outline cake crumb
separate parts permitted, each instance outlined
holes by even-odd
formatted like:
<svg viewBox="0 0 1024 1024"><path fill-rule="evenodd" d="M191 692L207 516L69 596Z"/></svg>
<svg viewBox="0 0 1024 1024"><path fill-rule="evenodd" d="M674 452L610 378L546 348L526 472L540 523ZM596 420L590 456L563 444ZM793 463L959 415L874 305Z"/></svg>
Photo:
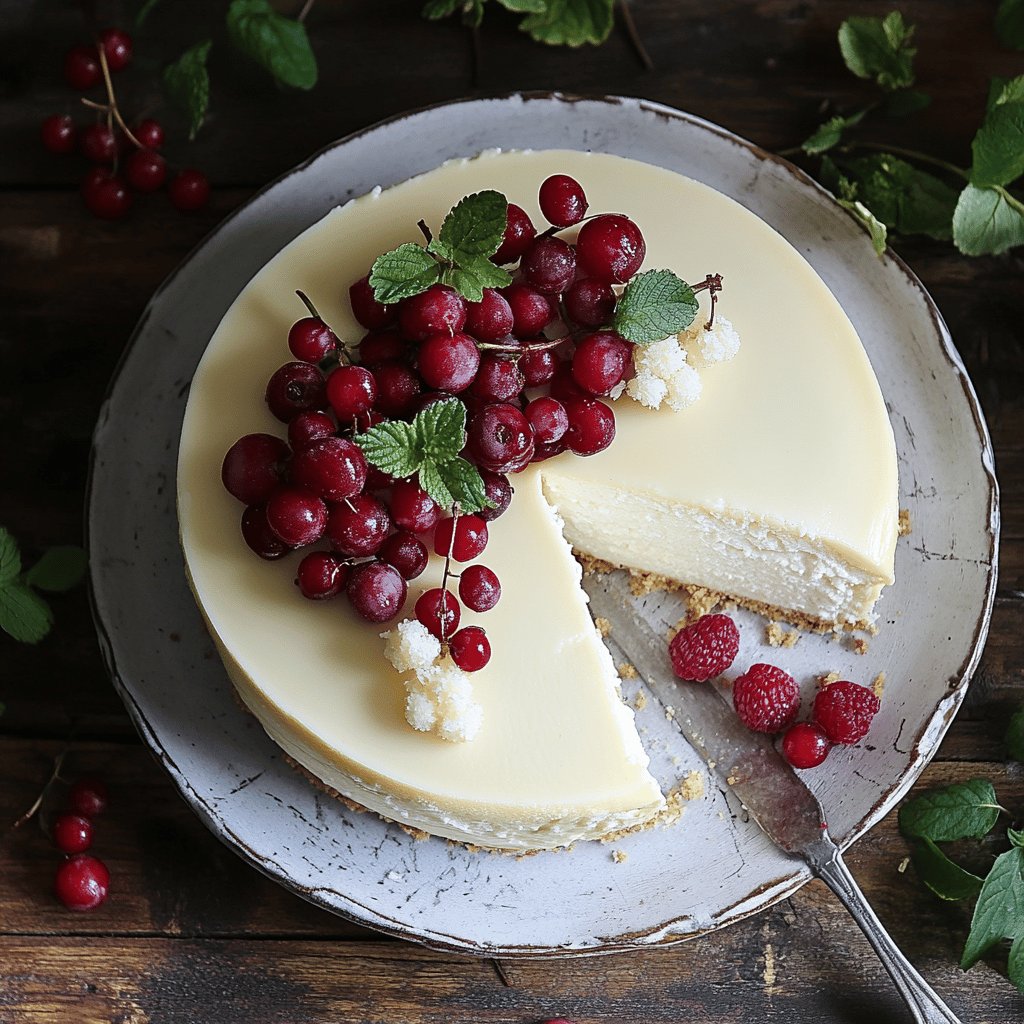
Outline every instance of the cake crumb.
<svg viewBox="0 0 1024 1024"><path fill-rule="evenodd" d="M609 636L612 630L612 625L610 621L603 617L596 617L594 620L595 625L602 638L605 638Z"/></svg>
<svg viewBox="0 0 1024 1024"><path fill-rule="evenodd" d="M912 526L910 513L910 509L900 509L898 517L898 536L904 536L909 535L912 531Z"/></svg>
<svg viewBox="0 0 1024 1024"><path fill-rule="evenodd" d="M851 641L851 646L854 652L859 655L864 655L868 653L869 647L869 641L862 637L856 637Z"/></svg>
<svg viewBox="0 0 1024 1024"><path fill-rule="evenodd" d="M612 860L617 864L625 863L628 859L628 854L624 851L617 849L611 851Z"/></svg>
<svg viewBox="0 0 1024 1024"><path fill-rule="evenodd" d="M680 584L669 578L659 574L634 570L630 570L629 586L633 596L640 597L659 591L671 592L680 589Z"/></svg>
<svg viewBox="0 0 1024 1024"><path fill-rule="evenodd" d="M838 672L833 671L823 675L816 676L816 682L819 689L822 689L840 680L841 676Z"/></svg>
<svg viewBox="0 0 1024 1024"><path fill-rule="evenodd" d="M638 678L638 673L635 667L630 663L626 662L620 665L619 664L617 671L621 679L633 679Z"/></svg>
<svg viewBox="0 0 1024 1024"><path fill-rule="evenodd" d="M670 722L674 720L676 716L676 709L670 705L666 705L664 709L665 718Z"/></svg>
<svg viewBox="0 0 1024 1024"><path fill-rule="evenodd" d="M911 862L911 857L904 857L901 861L897 867L898 873L903 874Z"/></svg>
<svg viewBox="0 0 1024 1024"><path fill-rule="evenodd" d="M705 781L703 773L697 769L692 769L683 780L679 787L680 796L685 800L690 801L702 798L705 793Z"/></svg>
<svg viewBox="0 0 1024 1024"><path fill-rule="evenodd" d="M794 630L786 630L778 623L774 621L770 621L765 628L765 640L770 646L775 647L791 648L795 646L799 640L800 636L799 632Z"/></svg>
<svg viewBox="0 0 1024 1024"><path fill-rule="evenodd" d="M584 573L588 575L594 574L604 575L614 571L615 567L612 563L606 561L595 557L574 548L572 552L574 556L581 565Z"/></svg>
<svg viewBox="0 0 1024 1024"><path fill-rule="evenodd" d="M884 671L876 676L872 682L871 687L876 697L881 700L883 695L886 679L886 675Z"/></svg>
<svg viewBox="0 0 1024 1024"><path fill-rule="evenodd" d="M635 696L634 701L634 707L636 711L641 711L646 708L648 701L646 693L642 690L639 690Z"/></svg>
<svg viewBox="0 0 1024 1024"><path fill-rule="evenodd" d="M687 614L679 628L696 621L716 608L723 601L723 595L707 588L698 586L687 586L683 588L687 603Z"/></svg>

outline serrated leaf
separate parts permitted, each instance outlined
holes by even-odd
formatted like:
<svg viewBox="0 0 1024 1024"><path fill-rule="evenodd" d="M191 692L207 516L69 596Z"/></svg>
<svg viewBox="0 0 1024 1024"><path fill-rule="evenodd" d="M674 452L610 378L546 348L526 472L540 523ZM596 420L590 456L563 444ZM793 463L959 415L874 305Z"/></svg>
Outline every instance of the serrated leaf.
<svg viewBox="0 0 1024 1024"><path fill-rule="evenodd" d="M453 398L431 404L416 414L412 424L417 446L423 457L439 463L455 458L465 445L466 407L458 398Z"/></svg>
<svg viewBox="0 0 1024 1024"><path fill-rule="evenodd" d="M542 13L546 10L547 4L547 0L498 0L501 6L510 11L516 13Z"/></svg>
<svg viewBox="0 0 1024 1024"><path fill-rule="evenodd" d="M391 476L401 478L411 476L421 465L423 457L417 443L416 432L411 424L397 419L378 424L361 434L355 435L353 439L370 463Z"/></svg>
<svg viewBox="0 0 1024 1024"><path fill-rule="evenodd" d="M210 85L206 62L213 42L207 39L186 50L178 59L165 68L162 78L164 88L173 105L189 119L189 140L194 139L204 120L208 109Z"/></svg>
<svg viewBox="0 0 1024 1024"><path fill-rule="evenodd" d="M925 838L916 841L912 857L915 868L920 879L934 894L945 900L952 901L976 897L980 893L983 883L982 879L964 869L948 858L945 854L932 840Z"/></svg>
<svg viewBox="0 0 1024 1024"><path fill-rule="evenodd" d="M953 238L958 250L967 255L997 255L1019 245L1024 245L1024 205L1001 188L981 188L969 183L961 193L953 217Z"/></svg>
<svg viewBox="0 0 1024 1024"><path fill-rule="evenodd" d="M1015 713L1010 719L1004 741L1008 758L1016 761L1024 762L1024 707Z"/></svg>
<svg viewBox="0 0 1024 1024"><path fill-rule="evenodd" d="M458 503L462 511L467 513L476 512L490 505L481 474L476 467L460 456L436 465L437 473L454 500Z"/></svg>
<svg viewBox="0 0 1024 1024"><path fill-rule="evenodd" d="M910 44L914 29L904 23L902 16L898 11L893 11L884 18L872 17L852 17L843 22L838 33L839 46L845 62L850 71L861 78L875 80L879 86L888 91L909 87L914 81L912 62L916 51Z"/></svg>
<svg viewBox="0 0 1024 1024"><path fill-rule="evenodd" d="M902 118L918 112L929 107L932 101L931 96L921 91L910 89L900 89L889 94L884 104L884 112L886 116L893 118Z"/></svg>
<svg viewBox="0 0 1024 1024"><path fill-rule="evenodd" d="M887 243L887 230L885 224L876 218L870 209L858 200L840 198L836 200L839 205L851 212L858 221L865 227L869 234L876 253L880 256L884 253Z"/></svg>
<svg viewBox="0 0 1024 1024"><path fill-rule="evenodd" d="M800 147L809 155L815 155L823 153L837 145L841 141L844 130L860 123L867 112L862 110L848 117L837 115L822 124Z"/></svg>
<svg viewBox="0 0 1024 1024"><path fill-rule="evenodd" d="M980 838L990 832L997 822L999 809L995 792L991 782L979 778L926 793L908 801L900 808L898 818L900 831L905 835L940 842L969 838Z"/></svg>
<svg viewBox="0 0 1024 1024"><path fill-rule="evenodd" d="M1024 992L1024 933L1016 937L1011 946L1008 957L1007 971L1009 980L1022 992Z"/></svg>
<svg viewBox="0 0 1024 1024"><path fill-rule="evenodd" d="M1018 49L1024 49L1024 0L1002 0L996 14L995 25L996 33L1002 43L1010 47Z"/></svg>
<svg viewBox="0 0 1024 1024"><path fill-rule="evenodd" d="M442 269L424 248L414 243L405 243L397 248L383 254L376 259L371 270L369 281L376 300L384 304L394 303L424 291L440 279Z"/></svg>
<svg viewBox="0 0 1024 1024"><path fill-rule="evenodd" d="M443 509L448 510L452 508L455 499L440 473L437 464L431 461L426 461L418 470L419 486Z"/></svg>
<svg viewBox="0 0 1024 1024"><path fill-rule="evenodd" d="M632 277L616 306L613 327L624 338L638 344L648 344L677 334L691 325L699 309L697 298L690 286L669 270L652 270Z"/></svg>
<svg viewBox="0 0 1024 1024"><path fill-rule="evenodd" d="M966 970L973 966L990 947L1004 938L1017 939L1024 933L1024 850L1013 848L997 857L983 884L973 915L970 930L961 959L961 968Z"/></svg>
<svg viewBox="0 0 1024 1024"><path fill-rule="evenodd" d="M35 644L46 636L52 625L52 613L47 603L27 586L19 582L11 582L0 589L0 627L16 640L26 643Z"/></svg>
<svg viewBox="0 0 1024 1024"><path fill-rule="evenodd" d="M266 69L279 84L305 90L311 89L317 82L318 75L316 58L312 50L304 24L277 13L267 0L232 0L227 13L227 26L228 34L235 46Z"/></svg>
<svg viewBox="0 0 1024 1024"><path fill-rule="evenodd" d="M422 15L431 20L437 20L452 15L462 6L463 0L430 0L424 6L422 10Z"/></svg>
<svg viewBox="0 0 1024 1024"><path fill-rule="evenodd" d="M445 268L442 274L442 281L455 289L470 302L482 301L484 288L502 288L512 283L512 276L502 268L498 267L485 258L477 258L460 264L451 268Z"/></svg>
<svg viewBox="0 0 1024 1024"><path fill-rule="evenodd" d="M16 540L4 527L0 526L0 586L5 584L15 579L21 571L22 564L18 545Z"/></svg>
<svg viewBox="0 0 1024 1024"><path fill-rule="evenodd" d="M1020 848L1024 848L1024 830L1007 829L1007 835L1009 840L1014 847Z"/></svg>
<svg viewBox="0 0 1024 1024"><path fill-rule="evenodd" d="M613 21L613 0L548 0L543 11L524 17L519 28L530 35L534 40L551 45L563 45L578 47L588 43L596 45L603 43L611 32Z"/></svg>
<svg viewBox="0 0 1024 1024"><path fill-rule="evenodd" d="M24 578L26 583L39 589L51 592L64 592L77 585L84 577L87 567L87 556L85 550L76 546L69 545L50 548L43 555L28 571Z"/></svg>
<svg viewBox="0 0 1024 1024"><path fill-rule="evenodd" d="M495 253L502 242L507 222L508 203L505 196L495 190L485 190L464 197L445 217L437 237L430 244L429 248L443 257L461 263L476 258L488 258Z"/></svg>
<svg viewBox="0 0 1024 1024"><path fill-rule="evenodd" d="M1024 174L1024 101L1005 99L1009 86L1005 86L987 113L984 121L972 141L972 164L970 176L971 183L979 187L1005 185Z"/></svg>

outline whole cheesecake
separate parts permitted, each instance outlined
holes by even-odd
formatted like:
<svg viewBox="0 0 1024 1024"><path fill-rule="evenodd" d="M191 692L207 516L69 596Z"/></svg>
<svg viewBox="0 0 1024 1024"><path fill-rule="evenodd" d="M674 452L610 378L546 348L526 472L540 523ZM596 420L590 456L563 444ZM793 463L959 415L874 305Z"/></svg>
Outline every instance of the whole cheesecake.
<svg viewBox="0 0 1024 1024"><path fill-rule="evenodd" d="M587 609L574 549L600 560L713 591L800 625L820 628L869 627L881 589L892 581L898 518L895 444L879 387L856 332L834 296L791 245L752 213L709 187L666 170L619 157L572 151L482 153L338 207L288 245L251 280L225 315L194 375L183 425L177 472L181 544L195 597L237 693L283 750L324 785L357 803L406 826L482 847L516 850L551 849L650 822L666 807L628 709L619 697L615 668ZM385 250L422 239L416 222L436 225L463 196L493 188L540 221L537 187L551 174L569 174L584 185L592 211L624 212L643 229L648 251L643 268L668 269L691 281L712 270L726 281L720 304L743 341L738 356L702 372L702 398L684 410L649 409L625 396L614 402L618 433L612 446L590 458L555 457L513 475L514 501L491 526L485 561L503 583L501 601L485 615L492 659L472 680L483 723L471 742L453 743L409 726L401 677L384 655L378 629L359 619L346 602L306 602L293 585L299 554L268 563L254 557L239 532L239 505L220 484L223 453L245 433L284 433L261 399L268 379L283 360L288 329L298 316L295 289L306 292L342 339L355 342L364 332L354 319L346 291ZM444 560L433 555L396 621L411 617L416 598L440 583Z"/></svg>

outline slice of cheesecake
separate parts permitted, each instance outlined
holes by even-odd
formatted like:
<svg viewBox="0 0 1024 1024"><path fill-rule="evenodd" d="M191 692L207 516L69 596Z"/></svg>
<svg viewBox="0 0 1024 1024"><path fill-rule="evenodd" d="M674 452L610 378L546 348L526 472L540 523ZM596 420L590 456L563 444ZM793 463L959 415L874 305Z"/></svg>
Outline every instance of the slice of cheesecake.
<svg viewBox="0 0 1024 1024"><path fill-rule="evenodd" d="M193 381L180 444L178 491L182 543L195 595L239 695L285 751L324 784L364 806L414 828L480 846L524 850L562 846L649 821L665 807L628 709L618 697L614 666L590 619L570 545L603 560L727 594L751 606L785 611L794 622L831 627L869 624L881 588L891 582L898 513L895 445L880 390L853 326L823 282L787 242L743 207L709 188L662 169L606 155L555 151L496 154L452 163L334 211L284 249L245 288L216 331ZM294 289L306 291L344 340L360 338L345 292L381 252L418 237L417 220L435 225L467 193L497 188L541 222L536 204L538 185L551 173L569 173L584 185L593 211L625 212L641 226L647 241L645 268L669 268L690 281L714 271L726 280L721 306L743 338L737 358L702 370L703 396L684 412L646 409L625 396L616 401L617 437L609 449L591 458L556 457L511 478L516 492L510 509L492 525L483 561L502 579L499 606L479 618L491 641L492 660L473 680L474 699L483 707L483 727L472 742L449 743L406 724L402 680L384 657L379 631L356 617L346 602L305 602L292 584L299 554L269 564L255 558L238 535L239 506L219 483L222 455L240 435L257 431L284 434L261 400L268 377L287 357L283 339L299 314ZM410 586L406 619L418 595L440 581L441 561L436 559Z"/></svg>

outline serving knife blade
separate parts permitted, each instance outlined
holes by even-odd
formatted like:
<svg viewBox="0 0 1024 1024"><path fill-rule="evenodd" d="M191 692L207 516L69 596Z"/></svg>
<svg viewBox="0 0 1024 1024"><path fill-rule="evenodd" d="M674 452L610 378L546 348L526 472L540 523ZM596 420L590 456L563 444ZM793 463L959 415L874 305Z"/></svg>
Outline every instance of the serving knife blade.
<svg viewBox="0 0 1024 1024"><path fill-rule="evenodd" d="M961 1024L957 1018L899 950L878 919L845 864L839 849L830 837L821 803L778 753L769 737L748 730L712 684L684 683L675 676L669 659L667 638L658 634L638 613L626 572L618 570L605 574L584 574L583 583L594 616L608 620L613 638L622 649L650 691L664 706L676 709L671 719L706 763L723 779L764 832L785 852L804 861L835 893L867 937L907 1004L917 1024Z"/></svg>

